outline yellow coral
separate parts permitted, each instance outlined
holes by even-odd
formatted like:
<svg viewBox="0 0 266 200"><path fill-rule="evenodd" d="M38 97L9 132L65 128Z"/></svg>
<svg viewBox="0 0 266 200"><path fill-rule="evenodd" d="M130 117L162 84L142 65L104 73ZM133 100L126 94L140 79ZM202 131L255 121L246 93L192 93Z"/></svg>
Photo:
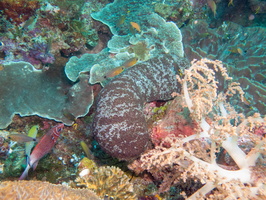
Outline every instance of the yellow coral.
<svg viewBox="0 0 266 200"><path fill-rule="evenodd" d="M92 160L88 159L90 158L84 157L80 162L78 167L81 172L83 169L88 169L93 170L97 168L96 163Z"/></svg>
<svg viewBox="0 0 266 200"><path fill-rule="evenodd" d="M46 182L38 181L5 181L0 183L0 200L12 200L16 199L23 200L41 200L45 199L62 200L100 200L95 193L87 189L75 189L65 186L61 185L57 185Z"/></svg>
<svg viewBox="0 0 266 200"><path fill-rule="evenodd" d="M107 166L105 167L100 167L94 170L87 169L88 173L85 175L77 179L77 181L80 185L84 185L89 189L91 189L95 191L97 195L103 198L107 196L111 197L116 200L123 199L128 199L132 200L137 198L133 190L133 185L130 181L129 177L119 168L112 166Z"/></svg>

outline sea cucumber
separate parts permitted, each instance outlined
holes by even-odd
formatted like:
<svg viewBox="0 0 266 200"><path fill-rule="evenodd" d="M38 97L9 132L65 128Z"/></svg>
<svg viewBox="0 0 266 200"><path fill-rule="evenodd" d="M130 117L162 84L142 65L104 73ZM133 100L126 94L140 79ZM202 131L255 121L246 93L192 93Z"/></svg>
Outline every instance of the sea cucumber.
<svg viewBox="0 0 266 200"><path fill-rule="evenodd" d="M157 100L168 100L172 98L171 94L174 92L179 92L180 86L176 79L176 75L179 70L179 66L184 65L184 59L173 55L166 54L164 56L153 58L145 62L140 63L123 72L114 79L102 89L98 96L94 120L92 126L93 133L95 138L104 151L105 151L112 156L122 160L130 160L136 158L149 147L151 143L149 134L143 111L143 107L145 103Z"/></svg>

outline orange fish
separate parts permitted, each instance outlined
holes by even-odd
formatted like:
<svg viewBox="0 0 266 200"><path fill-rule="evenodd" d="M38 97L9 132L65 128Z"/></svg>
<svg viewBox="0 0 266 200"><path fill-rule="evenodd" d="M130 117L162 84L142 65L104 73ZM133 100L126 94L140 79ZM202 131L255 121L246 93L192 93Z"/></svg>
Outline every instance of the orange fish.
<svg viewBox="0 0 266 200"><path fill-rule="evenodd" d="M115 68L114 68L105 75L104 78L111 78L118 75L124 71L125 67L124 66L120 66Z"/></svg>
<svg viewBox="0 0 266 200"><path fill-rule="evenodd" d="M208 5L211 9L214 15L214 18L216 16L216 12L217 6L215 2L213 1L215 0L207 0L207 3Z"/></svg>
<svg viewBox="0 0 266 200"><path fill-rule="evenodd" d="M135 22L130 22L131 26L139 32L141 32L141 29L139 24Z"/></svg>
<svg viewBox="0 0 266 200"><path fill-rule="evenodd" d="M138 58L135 57L131 58L124 63L122 64L124 65L114 68L105 75L104 78L111 78L118 75L124 71L125 69L130 67L136 64L138 60Z"/></svg>
<svg viewBox="0 0 266 200"><path fill-rule="evenodd" d="M134 65L138 62L138 58L136 57L132 57L134 58L131 58L122 65L123 66L126 68L128 68Z"/></svg>

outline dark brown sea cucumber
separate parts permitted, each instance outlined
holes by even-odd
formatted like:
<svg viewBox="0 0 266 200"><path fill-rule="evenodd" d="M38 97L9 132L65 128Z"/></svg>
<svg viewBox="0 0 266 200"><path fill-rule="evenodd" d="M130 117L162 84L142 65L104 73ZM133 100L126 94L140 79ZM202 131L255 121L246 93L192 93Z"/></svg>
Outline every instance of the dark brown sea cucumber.
<svg viewBox="0 0 266 200"><path fill-rule="evenodd" d="M149 134L143 111L143 107L145 103L157 100L168 100L172 98L171 94L174 92L179 92L181 87L177 81L176 76L179 69L179 66L185 64L184 59L179 57L168 54L160 57L154 58L136 65L130 68L118 76L103 88L98 96L95 115L92 129L95 138L104 151L105 151L112 156L122 160L130 160L137 157L151 145Z"/></svg>

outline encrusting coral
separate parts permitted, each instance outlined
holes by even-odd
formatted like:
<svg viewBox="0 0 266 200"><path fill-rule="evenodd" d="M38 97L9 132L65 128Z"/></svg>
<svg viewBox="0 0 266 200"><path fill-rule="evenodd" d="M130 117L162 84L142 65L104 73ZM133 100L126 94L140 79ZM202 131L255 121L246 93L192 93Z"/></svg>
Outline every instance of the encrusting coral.
<svg viewBox="0 0 266 200"><path fill-rule="evenodd" d="M0 200L13 200L17 199L22 200L42 200L46 199L61 200L101 200L95 193L90 190L86 189L75 189L65 186L61 185L57 185L46 182L38 181L5 181L0 183Z"/></svg>
<svg viewBox="0 0 266 200"><path fill-rule="evenodd" d="M185 71L185 75L183 79L178 77L183 87L182 97L184 98L183 106L187 106L190 111L190 118L196 121L200 127L196 133L187 137L168 136L158 145L153 149L141 155L140 159L133 162L129 167L138 173L148 171L157 181L161 181L159 192L166 192L171 188L169 187L183 184L183 196L188 196L187 199L254 199L265 199L266 195L265 162L266 149L265 142L266 119L257 114L251 117L245 118L244 114L237 114L228 102L228 98L234 96L238 93L243 97L243 92L239 84L232 82L221 62L203 59L199 61L193 61L191 67ZM230 164L224 160L218 158L223 148L227 155L227 160L231 160ZM216 77L224 78L223 91ZM185 184L188 188L184 188Z"/></svg>

